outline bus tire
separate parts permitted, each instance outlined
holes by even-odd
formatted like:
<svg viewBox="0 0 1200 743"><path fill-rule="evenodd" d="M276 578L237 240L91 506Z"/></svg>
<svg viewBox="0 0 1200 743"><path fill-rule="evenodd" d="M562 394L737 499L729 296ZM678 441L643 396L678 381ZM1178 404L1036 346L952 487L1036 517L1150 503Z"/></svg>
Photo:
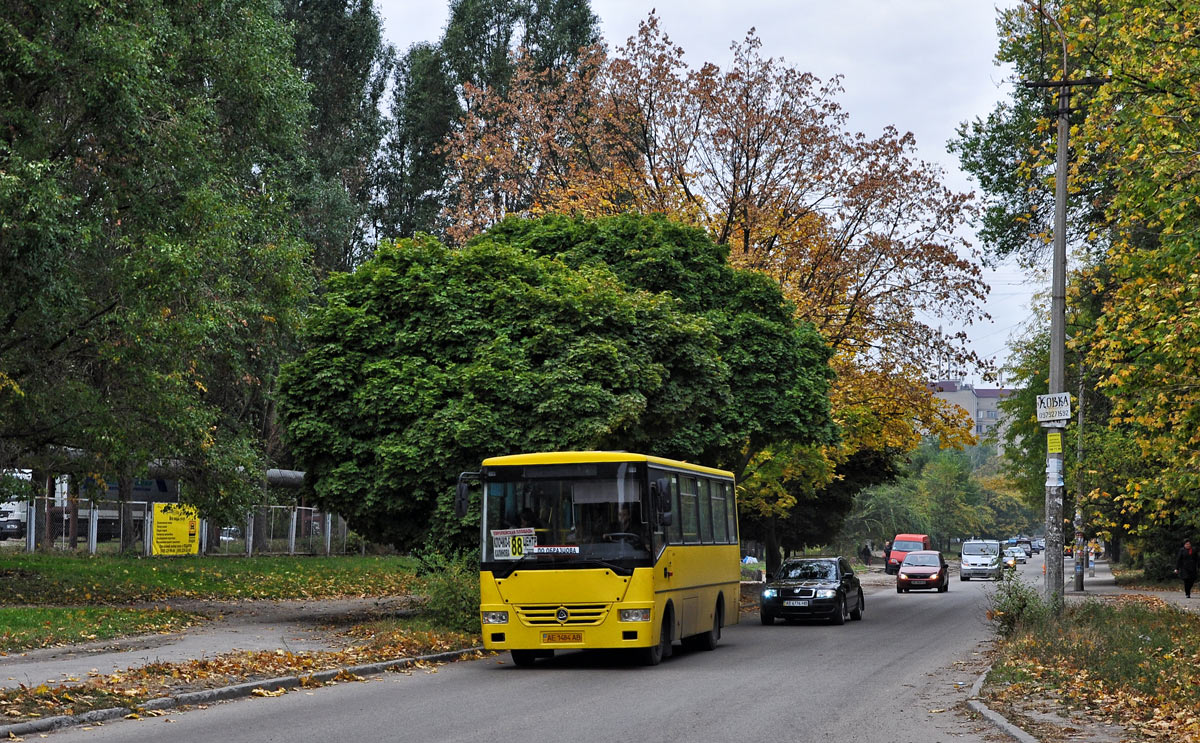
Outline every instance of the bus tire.
<svg viewBox="0 0 1200 743"><path fill-rule="evenodd" d="M660 632L660 639L658 643L652 647L644 648L642 652L643 665L654 666L659 665L664 658L670 657L671 651L671 618L669 614L663 620Z"/></svg>
<svg viewBox="0 0 1200 743"><path fill-rule="evenodd" d="M535 661L538 657L538 652L534 650L517 650L515 649L510 651L512 659L515 666L524 668L533 666Z"/></svg>

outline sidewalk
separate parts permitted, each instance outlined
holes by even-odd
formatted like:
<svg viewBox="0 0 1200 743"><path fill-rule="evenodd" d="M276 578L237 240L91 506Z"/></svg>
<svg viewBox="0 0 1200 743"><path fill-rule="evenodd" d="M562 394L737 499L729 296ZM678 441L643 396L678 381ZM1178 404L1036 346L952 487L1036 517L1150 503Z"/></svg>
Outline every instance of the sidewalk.
<svg viewBox="0 0 1200 743"><path fill-rule="evenodd" d="M206 622L178 633L145 635L55 648L40 649L0 656L0 688L35 687L43 683L52 685L85 680L90 676L110 674L158 662L180 662L209 658L234 651L281 650L293 652L342 649L346 644L335 634L338 626L383 615L393 616L404 609L398 600L372 599L341 599L324 601L299 600L293 601L189 602L172 603L170 607L192 611L213 617Z"/></svg>
<svg viewBox="0 0 1200 743"><path fill-rule="evenodd" d="M1066 600L1080 601L1092 597L1114 596L1124 594L1138 594L1157 597L1170 604L1184 610L1193 611L1200 610L1200 588L1195 589L1193 598L1185 598L1181 583L1179 590L1152 590L1118 585L1112 572L1108 559L1095 561L1095 577L1091 576L1087 568L1084 572L1084 588L1082 592L1074 590L1074 561L1065 558L1064 583L1064 596Z"/></svg>

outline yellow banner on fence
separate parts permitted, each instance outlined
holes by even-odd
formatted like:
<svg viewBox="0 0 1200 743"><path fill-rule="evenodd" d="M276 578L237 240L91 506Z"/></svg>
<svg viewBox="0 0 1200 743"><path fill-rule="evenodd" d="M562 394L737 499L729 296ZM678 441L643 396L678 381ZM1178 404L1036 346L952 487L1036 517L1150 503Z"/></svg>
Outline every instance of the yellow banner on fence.
<svg viewBox="0 0 1200 743"><path fill-rule="evenodd" d="M182 555L199 554L199 524L198 513L193 506L174 503L154 503L153 508L153 527L151 551L153 555Z"/></svg>

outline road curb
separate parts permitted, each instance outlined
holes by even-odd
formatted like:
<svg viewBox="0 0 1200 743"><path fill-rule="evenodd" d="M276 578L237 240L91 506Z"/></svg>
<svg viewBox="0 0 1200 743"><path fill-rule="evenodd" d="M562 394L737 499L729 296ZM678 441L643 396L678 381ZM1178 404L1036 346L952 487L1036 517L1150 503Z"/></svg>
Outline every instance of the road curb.
<svg viewBox="0 0 1200 743"><path fill-rule="evenodd" d="M257 689L273 690L297 688L307 683L318 682L323 683L344 675L366 675L401 669L423 662L434 662L458 660L464 656L485 650L480 646L421 656L388 660L315 672L304 676L294 675L241 683L229 686L151 699L136 709L123 707L94 710L76 715L63 715L38 719L9 725L0 725L0 740L16 736L49 732L62 728L111 721L142 710L164 710L252 696Z"/></svg>
<svg viewBox="0 0 1200 743"><path fill-rule="evenodd" d="M1005 717L991 709L979 699L980 692L987 675L991 670L990 664L976 680L969 691L969 697L966 703L969 707L980 714L1002 731L1021 743L1040 743L1040 741L1011 722Z"/></svg>

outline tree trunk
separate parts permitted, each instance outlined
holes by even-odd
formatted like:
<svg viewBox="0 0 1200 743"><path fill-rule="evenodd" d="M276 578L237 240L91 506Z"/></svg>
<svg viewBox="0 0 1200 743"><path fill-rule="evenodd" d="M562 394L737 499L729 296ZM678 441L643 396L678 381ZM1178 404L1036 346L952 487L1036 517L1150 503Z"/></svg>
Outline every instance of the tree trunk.
<svg viewBox="0 0 1200 743"><path fill-rule="evenodd" d="M54 525L51 518L52 512L52 505L55 492L55 477L51 474L47 474L45 478L43 495L45 496L40 511L39 517L41 521L41 540L40 549L51 551L54 546Z"/></svg>
<svg viewBox="0 0 1200 743"><path fill-rule="evenodd" d="M133 479L127 474L123 474L118 477L118 508L121 525L120 532L120 552L135 551L136 547L136 539L139 533L134 521L131 502L133 489Z"/></svg>
<svg viewBox="0 0 1200 743"><path fill-rule="evenodd" d="M778 518L774 517L770 517L767 521L767 525L764 548L765 552L766 572L767 576L775 575L781 563L779 541L777 531Z"/></svg>
<svg viewBox="0 0 1200 743"><path fill-rule="evenodd" d="M78 526L79 504L79 476L75 474L69 475L69 512L68 516L69 520L68 528L69 548L73 551L78 548Z"/></svg>

